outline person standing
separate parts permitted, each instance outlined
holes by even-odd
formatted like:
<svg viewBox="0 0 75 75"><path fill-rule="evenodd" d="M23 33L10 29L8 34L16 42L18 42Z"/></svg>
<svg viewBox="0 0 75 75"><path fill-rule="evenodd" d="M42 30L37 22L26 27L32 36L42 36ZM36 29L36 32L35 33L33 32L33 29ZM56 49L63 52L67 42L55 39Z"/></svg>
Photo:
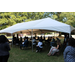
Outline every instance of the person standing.
<svg viewBox="0 0 75 75"><path fill-rule="evenodd" d="M75 62L75 39L71 38L69 38L68 45L65 49L63 54L64 58L64 61L67 62Z"/></svg>
<svg viewBox="0 0 75 75"><path fill-rule="evenodd" d="M9 53L10 47L6 37L3 35L1 35L0 38L0 62L7 62L9 57Z"/></svg>

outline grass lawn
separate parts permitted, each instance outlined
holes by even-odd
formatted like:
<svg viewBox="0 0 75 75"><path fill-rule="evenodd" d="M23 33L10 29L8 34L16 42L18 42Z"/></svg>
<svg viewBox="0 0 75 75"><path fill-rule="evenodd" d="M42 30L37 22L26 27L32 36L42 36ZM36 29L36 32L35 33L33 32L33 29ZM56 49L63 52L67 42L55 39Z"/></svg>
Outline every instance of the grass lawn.
<svg viewBox="0 0 75 75"><path fill-rule="evenodd" d="M33 53L31 48L29 49L24 50L20 50L18 46L17 47L13 46L13 48L11 48L10 52L10 56L8 62L64 62L63 55L64 54L62 54L58 56L47 56L47 54L49 50L49 48L44 48L44 51L40 53L36 53L35 50L37 49L34 48Z"/></svg>
<svg viewBox="0 0 75 75"><path fill-rule="evenodd" d="M11 47L10 54L10 56L8 62L64 62L63 56L63 49L64 51L63 46L61 50L62 52L59 56L47 56L48 52L49 52L50 48L47 44L43 49L43 52L39 53L36 53L36 48L33 48L33 52L32 53L32 48L30 48L25 50L21 50L20 51L19 46L15 46ZM61 37L61 43L63 43L63 39Z"/></svg>

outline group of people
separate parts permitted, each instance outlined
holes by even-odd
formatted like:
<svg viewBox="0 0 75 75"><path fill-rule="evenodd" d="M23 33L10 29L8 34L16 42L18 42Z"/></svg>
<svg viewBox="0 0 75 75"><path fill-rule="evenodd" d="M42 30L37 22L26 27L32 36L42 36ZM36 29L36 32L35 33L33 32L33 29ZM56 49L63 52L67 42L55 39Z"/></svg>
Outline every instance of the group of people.
<svg viewBox="0 0 75 75"><path fill-rule="evenodd" d="M65 49L63 53L64 61L67 62L75 62L75 39L71 37L70 39L68 36L68 34L64 39L64 43L63 44L65 45ZM51 42L51 46L52 46L50 49L49 53L47 54L48 56L53 55L57 52L59 52L61 45L60 39L56 38L59 39L57 41L57 43L56 47L53 43L53 46Z"/></svg>
<svg viewBox="0 0 75 75"><path fill-rule="evenodd" d="M66 47L63 53L65 63L66 62L75 62L75 39L71 37L72 38L68 38L68 42L67 43L69 44L66 44ZM3 35L0 35L0 62L7 62L10 54L9 55L10 48L8 39ZM56 41L54 38L50 38L50 45L51 47L49 53L46 55L50 56L53 55L58 52L59 52L61 46L61 42L59 38L55 38L57 39ZM42 50L43 46L43 41L40 37L39 40L39 41L37 45L35 43L35 40L36 42L35 38L33 38L33 46L35 44L36 46L36 52L40 52ZM22 44L21 43L20 48L23 46L26 46L27 42L28 41L26 37L25 38L24 44ZM67 38L64 39L67 40Z"/></svg>
<svg viewBox="0 0 75 75"><path fill-rule="evenodd" d="M75 58L74 52L75 54L75 39L71 38L70 39L67 35L64 39L64 43L63 43L65 46L66 47L63 54L64 58L64 61L71 61L69 60L74 61L75 61L74 56ZM61 47L61 40L57 37L56 36L56 41L54 38L50 37L49 37L47 41L49 43L50 43L51 48L50 49L48 54L47 55L49 56L54 55L59 52L59 51ZM38 52L42 51L43 45L43 41L40 36L39 41L36 45L36 41L34 36L32 41L34 46L35 44L36 46L36 52ZM26 44L27 40L27 38L25 38L25 40L23 44L19 46L21 47L20 48L23 46L26 46L27 42ZM71 52L71 50L72 50L72 51ZM73 59L72 60L72 58L73 58Z"/></svg>
<svg viewBox="0 0 75 75"><path fill-rule="evenodd" d="M13 37L13 44L16 45L22 44L22 39L21 35L19 39L18 35L19 34L17 34L16 38L14 34Z"/></svg>
<svg viewBox="0 0 75 75"><path fill-rule="evenodd" d="M43 42L41 41L43 41L40 36L39 40L38 38L39 42L37 44L36 40L34 36L32 40L32 45L35 46L36 46L36 52L41 52L43 47ZM28 42L27 37L25 37L24 42L20 45L20 49L22 49L24 47L28 47Z"/></svg>

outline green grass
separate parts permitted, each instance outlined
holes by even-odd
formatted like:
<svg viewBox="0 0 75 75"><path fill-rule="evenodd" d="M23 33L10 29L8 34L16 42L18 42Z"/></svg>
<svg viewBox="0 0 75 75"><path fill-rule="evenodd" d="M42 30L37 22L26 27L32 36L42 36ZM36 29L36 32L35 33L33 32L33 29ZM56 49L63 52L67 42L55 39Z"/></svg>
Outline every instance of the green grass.
<svg viewBox="0 0 75 75"><path fill-rule="evenodd" d="M63 55L64 54L62 54L58 56L47 56L47 54L49 50L50 49L46 47L43 49L44 51L40 53L36 53L35 50L36 50L35 47L32 53L32 49L22 50L18 49L20 48L18 47L13 46L13 48L11 48L10 52L10 56L8 62L64 62Z"/></svg>

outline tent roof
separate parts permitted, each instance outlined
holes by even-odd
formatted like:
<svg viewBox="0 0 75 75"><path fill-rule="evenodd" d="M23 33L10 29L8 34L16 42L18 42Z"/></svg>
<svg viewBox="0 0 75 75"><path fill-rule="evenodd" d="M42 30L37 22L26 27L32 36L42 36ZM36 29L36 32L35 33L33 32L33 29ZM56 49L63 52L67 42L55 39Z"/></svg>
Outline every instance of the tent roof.
<svg viewBox="0 0 75 75"><path fill-rule="evenodd" d="M75 30L75 28L71 26L64 23L59 22L50 18L43 18L45 19L41 19L28 22L19 23L12 26L4 29L0 31L0 33L17 33L15 32L20 33L20 31L25 32L30 32L30 34L32 30L30 29L33 29L33 32L37 33L35 32L39 33L42 32L43 33L51 31L54 31L67 33L71 33L71 31Z"/></svg>

